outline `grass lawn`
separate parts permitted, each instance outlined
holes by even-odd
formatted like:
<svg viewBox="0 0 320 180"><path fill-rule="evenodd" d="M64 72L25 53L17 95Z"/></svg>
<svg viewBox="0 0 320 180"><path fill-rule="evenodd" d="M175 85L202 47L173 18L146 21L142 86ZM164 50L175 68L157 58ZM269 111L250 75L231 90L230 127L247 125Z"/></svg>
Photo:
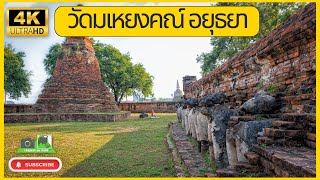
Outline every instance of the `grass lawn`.
<svg viewBox="0 0 320 180"><path fill-rule="evenodd" d="M163 176L170 177L175 176L175 173L171 156L164 142L164 138L168 131L167 127L169 122L176 121L176 114L156 114L161 117L158 119L139 119L137 114L133 114L128 120L117 122L77 122L55 123L35 123L5 124L5 177L56 177L60 176L77 177L93 176L94 177L158 177ZM23 173L11 172L8 167L8 161L13 157L35 157L37 156L56 157L60 158L63 164L62 169L56 173ZM38 134L51 134L53 137L53 146L57 153L55 154L15 154L19 148L20 144L20 139L29 137L35 139Z"/></svg>

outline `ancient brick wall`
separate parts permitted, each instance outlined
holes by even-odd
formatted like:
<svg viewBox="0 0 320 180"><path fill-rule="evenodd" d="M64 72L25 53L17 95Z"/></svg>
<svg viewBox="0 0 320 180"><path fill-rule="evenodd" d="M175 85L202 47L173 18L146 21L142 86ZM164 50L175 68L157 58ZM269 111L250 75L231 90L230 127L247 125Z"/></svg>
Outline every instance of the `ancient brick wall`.
<svg viewBox="0 0 320 180"><path fill-rule="evenodd" d="M156 113L174 113L176 112L176 108L175 106L177 102L132 102L128 103L120 103L119 108L123 111L129 111L133 113L143 113L141 112L151 113L152 109ZM22 104L16 104L12 105L5 105L4 107L5 113L18 113L33 112L32 105Z"/></svg>
<svg viewBox="0 0 320 180"><path fill-rule="evenodd" d="M31 112L33 111L32 106L34 105L28 104L7 104L5 105L4 106L4 113L18 113Z"/></svg>
<svg viewBox="0 0 320 180"><path fill-rule="evenodd" d="M316 39L316 30L315 3L310 3L301 11L294 15L263 38L246 49L236 54L220 66L199 80L191 84L184 90L187 97L195 97L199 99L205 95L212 92L223 92L228 96L229 106L238 106L247 100L253 97L258 90L263 89L267 91L283 103L283 112L303 112L306 104L315 99L316 69L315 59Z"/></svg>
<svg viewBox="0 0 320 180"><path fill-rule="evenodd" d="M119 106L122 111L129 111L133 113L140 113L144 112L147 113L151 113L152 109L155 113L175 113L176 111L176 109L175 104L178 102L133 102L131 103L121 103Z"/></svg>
<svg viewBox="0 0 320 180"><path fill-rule="evenodd" d="M242 176L246 172L254 173L258 176L316 177L316 116L315 109L316 101L315 97L316 89L315 65L316 37L315 3L310 3L303 9L272 31L268 35L232 57L219 67L201 79L188 85L185 89L186 100L179 104L177 111L178 121L185 130L185 133L198 141L200 151L208 151L212 161L215 165L216 171L215 177L235 177ZM260 89L268 92L261 91L257 93ZM193 98L197 98L198 102Z"/></svg>
<svg viewBox="0 0 320 180"><path fill-rule="evenodd" d="M121 120L129 118L131 113L129 112L118 112L116 113L26 113L16 114L8 113L4 115L4 122L7 123L33 123L52 122L110 122L121 121Z"/></svg>

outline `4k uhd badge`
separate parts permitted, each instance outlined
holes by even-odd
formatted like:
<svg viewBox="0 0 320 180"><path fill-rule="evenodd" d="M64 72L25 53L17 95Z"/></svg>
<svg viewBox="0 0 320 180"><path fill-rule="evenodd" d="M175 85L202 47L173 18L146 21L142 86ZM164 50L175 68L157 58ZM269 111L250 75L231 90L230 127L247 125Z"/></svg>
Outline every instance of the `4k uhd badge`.
<svg viewBox="0 0 320 180"><path fill-rule="evenodd" d="M52 135L49 135L42 134L38 135L36 140L35 140L31 138L25 138L21 139L20 143L20 147L17 153L55 153L55 150L53 149L52 142Z"/></svg>
<svg viewBox="0 0 320 180"><path fill-rule="evenodd" d="M6 13L7 18L6 19L6 27L7 25L6 32L7 36L48 36L48 8L7 8Z"/></svg>

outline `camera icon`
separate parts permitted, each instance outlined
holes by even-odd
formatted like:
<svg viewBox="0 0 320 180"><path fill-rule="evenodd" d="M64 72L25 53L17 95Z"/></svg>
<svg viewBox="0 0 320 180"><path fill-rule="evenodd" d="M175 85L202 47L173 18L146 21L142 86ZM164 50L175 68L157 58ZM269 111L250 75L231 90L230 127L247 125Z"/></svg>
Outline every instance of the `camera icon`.
<svg viewBox="0 0 320 180"><path fill-rule="evenodd" d="M56 153L52 145L52 135L46 134L38 134L36 139L28 138L22 138L20 141L20 147L17 152L18 153Z"/></svg>
<svg viewBox="0 0 320 180"><path fill-rule="evenodd" d="M23 138L25 139L21 139L20 148L35 148L35 140L31 138Z"/></svg>

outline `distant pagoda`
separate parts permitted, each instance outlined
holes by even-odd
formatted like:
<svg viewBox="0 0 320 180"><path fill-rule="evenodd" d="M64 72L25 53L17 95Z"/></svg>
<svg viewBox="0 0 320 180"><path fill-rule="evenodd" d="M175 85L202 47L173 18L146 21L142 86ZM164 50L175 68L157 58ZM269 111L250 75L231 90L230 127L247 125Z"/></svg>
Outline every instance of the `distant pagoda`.
<svg viewBox="0 0 320 180"><path fill-rule="evenodd" d="M102 80L100 72L99 62L95 56L95 52L92 45L93 43L88 37L67 37L65 42L63 44L63 50L61 55L57 60L53 75L51 79L44 88L33 109L37 112L66 113L75 113L84 112L88 113L101 112L115 112L119 111L113 96Z"/></svg>
<svg viewBox="0 0 320 180"><path fill-rule="evenodd" d="M175 89L173 99L174 101L178 101L181 100L182 96L183 98L183 93L180 89L179 83L177 79L176 91Z"/></svg>

